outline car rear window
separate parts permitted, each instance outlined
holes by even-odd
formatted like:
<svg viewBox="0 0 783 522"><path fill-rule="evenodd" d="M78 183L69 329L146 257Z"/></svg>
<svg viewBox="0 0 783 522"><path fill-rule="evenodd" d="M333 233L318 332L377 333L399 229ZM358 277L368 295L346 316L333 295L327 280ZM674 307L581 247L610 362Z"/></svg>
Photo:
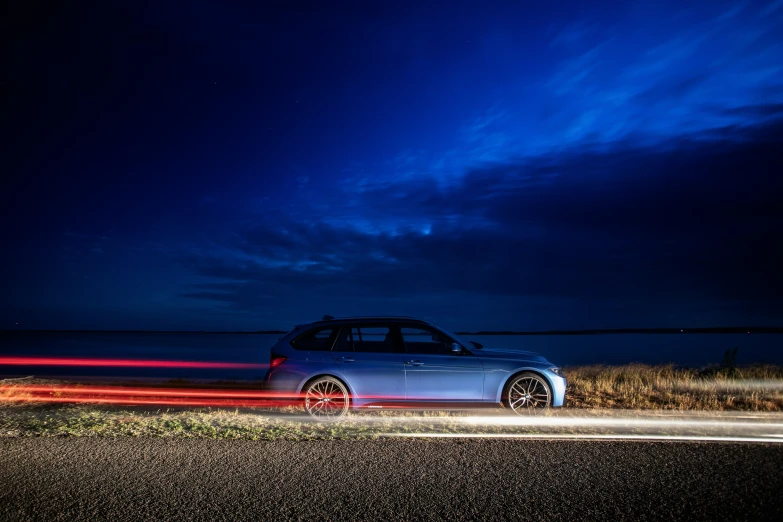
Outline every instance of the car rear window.
<svg viewBox="0 0 783 522"><path fill-rule="evenodd" d="M320 328L306 333L293 340L291 344L296 349L310 351L327 351L331 349L331 347L335 332L335 328Z"/></svg>
<svg viewBox="0 0 783 522"><path fill-rule="evenodd" d="M334 347L334 351L349 351L369 353L403 353L403 347L399 341L397 331L387 326L378 326L366 325L358 327L347 327L343 329Z"/></svg>

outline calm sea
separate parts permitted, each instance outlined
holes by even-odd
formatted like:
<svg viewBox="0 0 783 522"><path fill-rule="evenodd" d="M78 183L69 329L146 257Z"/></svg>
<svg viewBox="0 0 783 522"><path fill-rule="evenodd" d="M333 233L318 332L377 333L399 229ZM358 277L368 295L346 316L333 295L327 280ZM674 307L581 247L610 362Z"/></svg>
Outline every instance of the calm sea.
<svg viewBox="0 0 783 522"><path fill-rule="evenodd" d="M539 352L558 365L645 363L673 363L685 366L702 366L720 362L726 350L738 347L737 364L764 363L783 364L783 334L606 334L602 335L481 336L461 336L480 342L487 348L517 349ZM0 356L34 356L96 358L149 359L254 363L268 364L270 349L281 335L255 334L152 333L52 333L0 332ZM243 380L263 380L265 370L251 369L184 369L96 368L40 366L36 367L0 365L0 377L35 376L107 377L164 379L173 378Z"/></svg>

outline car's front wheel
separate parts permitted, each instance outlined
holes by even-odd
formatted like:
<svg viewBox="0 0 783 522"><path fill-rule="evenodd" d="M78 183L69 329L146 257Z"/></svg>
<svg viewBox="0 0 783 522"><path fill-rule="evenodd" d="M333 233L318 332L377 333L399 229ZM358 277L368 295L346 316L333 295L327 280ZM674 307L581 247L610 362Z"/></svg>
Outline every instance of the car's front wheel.
<svg viewBox="0 0 783 522"><path fill-rule="evenodd" d="M537 410L543 408L548 408L552 403L552 392L547 380L535 373L531 372L525 372L513 377L507 385L504 395L504 404L516 413L520 414Z"/></svg>
<svg viewBox="0 0 783 522"><path fill-rule="evenodd" d="M305 410L313 417L319 420L334 420L343 416L347 413L350 403L350 399L348 391L344 384L335 378L326 376L314 380L304 387L304 391Z"/></svg>

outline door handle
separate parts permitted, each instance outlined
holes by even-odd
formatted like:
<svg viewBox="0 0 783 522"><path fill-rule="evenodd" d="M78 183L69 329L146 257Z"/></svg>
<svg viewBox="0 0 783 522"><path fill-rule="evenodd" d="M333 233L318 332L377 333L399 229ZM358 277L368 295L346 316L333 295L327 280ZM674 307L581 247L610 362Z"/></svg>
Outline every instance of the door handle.
<svg viewBox="0 0 783 522"><path fill-rule="evenodd" d="M425 364L421 361L415 360L411 361L408 361L404 364L408 365L415 366L421 366Z"/></svg>
<svg viewBox="0 0 783 522"><path fill-rule="evenodd" d="M343 362L355 362L355 360L354 358L346 357L342 357L341 360Z"/></svg>

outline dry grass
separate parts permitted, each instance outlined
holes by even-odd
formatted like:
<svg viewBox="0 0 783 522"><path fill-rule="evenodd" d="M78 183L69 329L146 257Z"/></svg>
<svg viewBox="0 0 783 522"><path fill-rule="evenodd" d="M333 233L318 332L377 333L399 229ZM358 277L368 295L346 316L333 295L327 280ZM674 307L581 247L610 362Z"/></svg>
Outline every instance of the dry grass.
<svg viewBox="0 0 783 522"><path fill-rule="evenodd" d="M654 409L673 410L726 410L783 411L783 366L759 365L737 368L726 368L712 367L700 369L679 368L673 365L657 365L630 364L621 366L607 366L599 365L565 368L568 385L568 407L591 408Z"/></svg>

